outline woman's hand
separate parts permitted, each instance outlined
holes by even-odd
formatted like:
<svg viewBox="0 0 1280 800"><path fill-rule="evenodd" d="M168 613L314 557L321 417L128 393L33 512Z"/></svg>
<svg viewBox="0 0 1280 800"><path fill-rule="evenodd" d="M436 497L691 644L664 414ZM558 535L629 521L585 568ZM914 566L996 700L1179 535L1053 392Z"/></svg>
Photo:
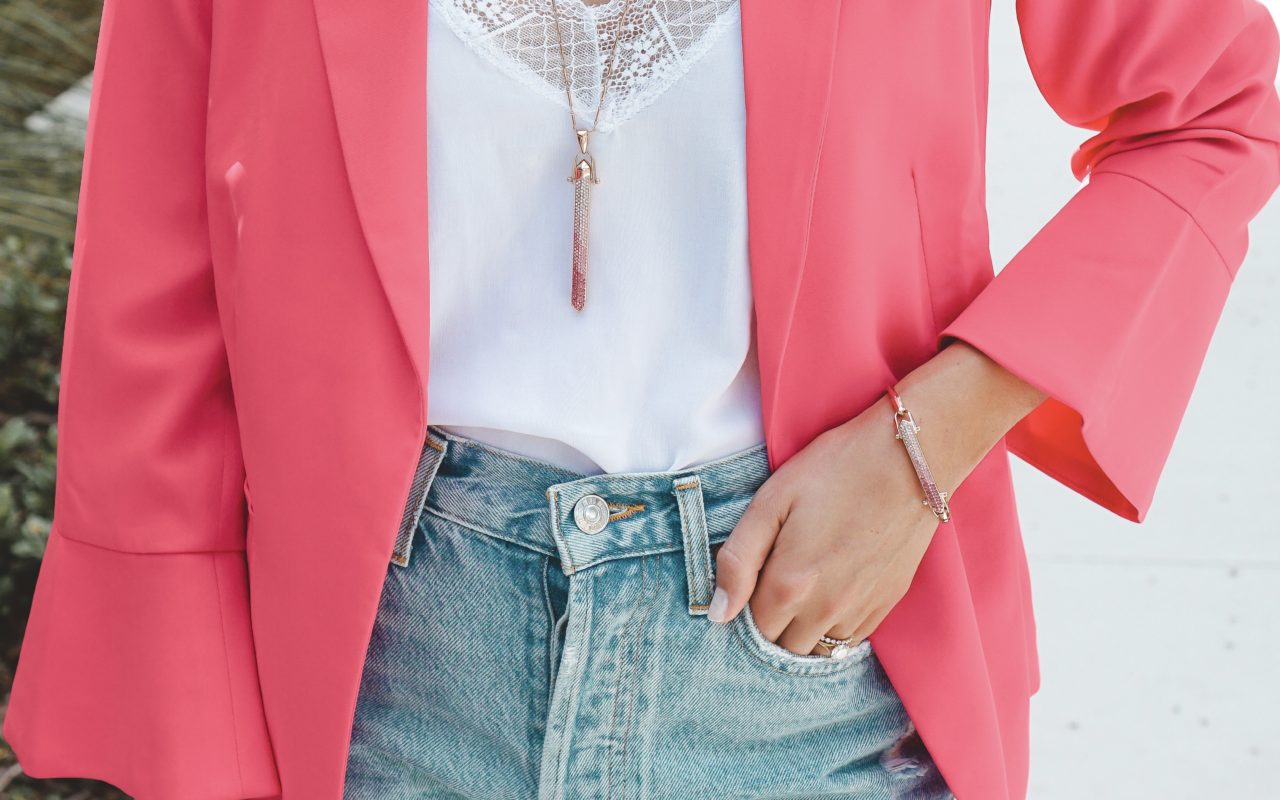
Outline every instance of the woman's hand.
<svg viewBox="0 0 1280 800"><path fill-rule="evenodd" d="M708 616L714 621L733 619L750 600L754 618L765 637L798 654L827 653L817 640L822 634L862 642L907 592L932 537L941 522L923 501L923 492L902 443L894 437L892 402L884 396L853 419L822 433L778 468L758 489L739 523L715 552L717 591ZM965 342L958 340L895 384L920 427L919 439L941 490L952 492L1007 430L1046 397Z"/></svg>

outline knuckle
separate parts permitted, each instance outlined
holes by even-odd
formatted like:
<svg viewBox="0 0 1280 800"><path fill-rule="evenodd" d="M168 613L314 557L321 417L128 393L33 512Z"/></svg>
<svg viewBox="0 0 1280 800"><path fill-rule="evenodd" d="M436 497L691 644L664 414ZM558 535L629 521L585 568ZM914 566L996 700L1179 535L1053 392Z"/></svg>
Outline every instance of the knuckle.
<svg viewBox="0 0 1280 800"><path fill-rule="evenodd" d="M839 597L832 597L821 600L816 603L815 614L823 623L839 623L845 615L844 603Z"/></svg>
<svg viewBox="0 0 1280 800"><path fill-rule="evenodd" d="M781 516L783 504L779 489L766 481L754 493L748 503L746 513L754 513L766 518L777 518Z"/></svg>
<svg viewBox="0 0 1280 800"><path fill-rule="evenodd" d="M785 572L775 577L770 583L770 593L781 605L789 605L798 601L806 592L808 588L808 576L797 572Z"/></svg>
<svg viewBox="0 0 1280 800"><path fill-rule="evenodd" d="M745 560L736 548L726 542L719 547L714 556L717 568L717 571L732 572L741 569L746 565Z"/></svg>

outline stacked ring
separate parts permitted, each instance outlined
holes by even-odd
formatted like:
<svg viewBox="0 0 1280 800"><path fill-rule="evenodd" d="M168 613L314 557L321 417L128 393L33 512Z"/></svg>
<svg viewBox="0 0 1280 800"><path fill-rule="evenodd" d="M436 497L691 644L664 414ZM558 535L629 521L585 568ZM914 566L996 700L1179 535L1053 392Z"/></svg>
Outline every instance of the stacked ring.
<svg viewBox="0 0 1280 800"><path fill-rule="evenodd" d="M830 657L838 659L846 657L853 652L853 645L854 635L843 639L839 639L824 635L819 637L819 643L827 649Z"/></svg>

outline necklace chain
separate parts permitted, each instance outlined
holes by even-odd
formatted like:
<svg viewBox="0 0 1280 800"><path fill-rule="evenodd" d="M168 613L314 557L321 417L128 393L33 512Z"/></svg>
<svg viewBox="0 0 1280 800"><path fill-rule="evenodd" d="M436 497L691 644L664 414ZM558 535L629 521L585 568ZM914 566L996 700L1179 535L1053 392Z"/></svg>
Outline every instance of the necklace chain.
<svg viewBox="0 0 1280 800"><path fill-rule="evenodd" d="M589 219L593 184L601 182L594 158L588 148L588 138L596 128L606 95L618 45L622 37L621 29L615 35L601 83L600 94L591 128L579 130L573 105L572 89L560 20L560 14L556 0L551 0L555 21L564 86L568 103L571 126L577 139L579 152L575 157L573 168L568 178L574 187L571 288L570 297L571 305L580 312L585 305L589 239ZM631 0L626 0L620 17L624 22Z"/></svg>
<svg viewBox="0 0 1280 800"><path fill-rule="evenodd" d="M551 0L558 41L563 81L567 99L572 129L578 130L575 113L573 107L573 101L560 21L560 16L556 0ZM620 30L615 36L601 84L601 89L590 132L595 130L609 84L610 77L619 40L623 37ZM631 1L626 0L619 18L624 20ZM584 0L571 0L576 3Z"/></svg>

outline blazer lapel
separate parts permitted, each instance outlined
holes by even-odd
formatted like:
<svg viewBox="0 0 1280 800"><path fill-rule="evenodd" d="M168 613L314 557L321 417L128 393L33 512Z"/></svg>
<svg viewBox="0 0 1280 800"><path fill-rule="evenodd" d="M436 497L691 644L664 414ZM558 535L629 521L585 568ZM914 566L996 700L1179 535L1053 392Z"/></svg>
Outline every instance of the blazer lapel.
<svg viewBox="0 0 1280 800"><path fill-rule="evenodd" d="M341 144L353 198L371 256L425 395L429 352L429 280L427 175L427 0L313 0ZM778 376L805 262L812 202L831 86L840 0L740 0L745 95L749 252L766 415L766 430L770 431Z"/></svg>
<svg viewBox="0 0 1280 800"><path fill-rule="evenodd" d="M806 260L813 198L830 97L841 0L740 0L746 117L745 147L747 179L748 243L765 432L771 468L778 468L773 445L777 432L774 420L781 368Z"/></svg>
<svg viewBox="0 0 1280 800"><path fill-rule="evenodd" d="M349 183L370 254L425 396L429 339L426 86L427 0L314 0L317 23Z"/></svg>

